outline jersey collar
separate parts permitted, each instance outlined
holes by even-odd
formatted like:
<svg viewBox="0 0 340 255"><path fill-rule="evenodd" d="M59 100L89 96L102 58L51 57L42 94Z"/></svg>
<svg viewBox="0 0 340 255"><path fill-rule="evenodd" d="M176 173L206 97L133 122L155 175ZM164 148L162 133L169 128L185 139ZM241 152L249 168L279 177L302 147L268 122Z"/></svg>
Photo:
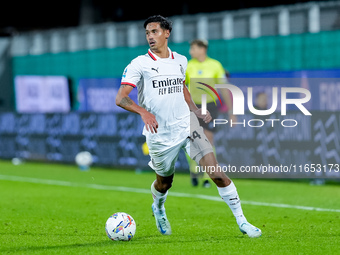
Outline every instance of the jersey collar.
<svg viewBox="0 0 340 255"><path fill-rule="evenodd" d="M149 48L148 53L148 54L154 61L158 61L156 60L162 59L155 54L153 53L152 52ZM169 59L174 59L174 57L173 52L169 49L171 48L168 48L169 54Z"/></svg>

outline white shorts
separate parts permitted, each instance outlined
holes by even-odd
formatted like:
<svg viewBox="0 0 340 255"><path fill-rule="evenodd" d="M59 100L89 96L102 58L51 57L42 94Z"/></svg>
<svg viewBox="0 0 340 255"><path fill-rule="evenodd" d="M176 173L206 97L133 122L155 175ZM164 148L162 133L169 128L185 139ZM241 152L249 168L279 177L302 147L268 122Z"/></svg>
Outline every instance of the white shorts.
<svg viewBox="0 0 340 255"><path fill-rule="evenodd" d="M182 149L194 160L199 164L199 162L207 153L213 152L213 148L205 135L203 129L199 124L197 117L191 112L190 119L190 133L189 130L189 126L185 132L172 132L173 135L183 136L183 134L188 134L179 140L175 138L171 137L167 137L165 141L162 141L161 137L157 135L152 135L147 137L146 141L149 148L149 152L151 159L149 165L157 174L164 177L171 176L175 171L175 164L177 160L180 150ZM177 141L175 144L169 144L169 139Z"/></svg>

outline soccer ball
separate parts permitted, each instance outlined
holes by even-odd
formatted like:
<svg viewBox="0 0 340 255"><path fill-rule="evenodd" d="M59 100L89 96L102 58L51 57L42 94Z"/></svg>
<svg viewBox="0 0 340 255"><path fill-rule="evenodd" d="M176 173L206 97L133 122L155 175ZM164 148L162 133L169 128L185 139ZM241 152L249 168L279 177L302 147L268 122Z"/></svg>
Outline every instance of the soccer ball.
<svg viewBox="0 0 340 255"><path fill-rule="evenodd" d="M129 214L122 212L118 212L110 216L106 222L105 228L107 236L112 240L117 241L128 241L132 239L132 238L135 234L136 228L136 224L134 220Z"/></svg>
<svg viewBox="0 0 340 255"><path fill-rule="evenodd" d="M93 158L90 152L86 151L81 151L83 152L80 152L76 155L75 160L76 164L78 165L81 170L87 170L93 162Z"/></svg>

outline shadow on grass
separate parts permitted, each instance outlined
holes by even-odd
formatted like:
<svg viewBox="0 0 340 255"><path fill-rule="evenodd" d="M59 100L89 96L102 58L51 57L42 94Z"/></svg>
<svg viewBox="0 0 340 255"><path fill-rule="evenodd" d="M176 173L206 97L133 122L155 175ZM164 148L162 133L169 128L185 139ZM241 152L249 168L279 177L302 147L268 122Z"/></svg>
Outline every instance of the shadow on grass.
<svg viewBox="0 0 340 255"><path fill-rule="evenodd" d="M81 252L85 252L76 249L88 248L90 249L96 248L103 249L107 248L112 249L125 247L127 245L138 249L149 245L181 243L209 243L222 242L229 238L243 239L246 236L233 236L235 235L227 236L219 236L201 237L197 236L194 238L186 239L180 235L164 236L157 234L153 235L137 236L132 240L128 242L124 241L112 241L108 239L99 241L91 242L65 244L39 245L15 247L0 248L0 254L7 253L7 254L14 253L22 253L22 254L31 252L39 254L47 254L57 252L61 254L66 254L70 252L75 252L76 253Z"/></svg>
<svg viewBox="0 0 340 255"><path fill-rule="evenodd" d="M90 242L86 242L82 243L80 242L65 244L56 244L34 245L30 246L28 245L24 245L20 247L0 247L0 254L7 253L7 254L12 253L29 253L29 252L46 254L58 251L62 254L66 254L71 251L67 250L74 250L76 253L78 248L109 248L120 247L128 245L137 245L144 244L142 245L152 244L156 241L160 242L164 242L164 236L158 235L151 235L147 236L139 236L135 237L130 241L112 241L107 238L100 241ZM20 235L21 237L30 236L46 236L45 232L40 234L34 233L34 234L26 232L19 233L6 233L0 233L0 235L7 235L16 236ZM79 236L79 234L68 234L67 237L74 236ZM90 236L95 236L93 235L82 235L83 237ZM54 236L65 236L64 234Z"/></svg>
<svg viewBox="0 0 340 255"><path fill-rule="evenodd" d="M111 246L115 244L122 243L120 242L115 242L108 240L105 240L101 241L86 243L79 243L69 244L53 245L31 246L22 247L8 248L0 249L0 254L5 253L18 253L33 252L37 252L41 251L42 253L46 254L50 253L47 251L56 250L60 250L61 255L62 254L67 254L67 250L70 249L84 248L107 247Z"/></svg>

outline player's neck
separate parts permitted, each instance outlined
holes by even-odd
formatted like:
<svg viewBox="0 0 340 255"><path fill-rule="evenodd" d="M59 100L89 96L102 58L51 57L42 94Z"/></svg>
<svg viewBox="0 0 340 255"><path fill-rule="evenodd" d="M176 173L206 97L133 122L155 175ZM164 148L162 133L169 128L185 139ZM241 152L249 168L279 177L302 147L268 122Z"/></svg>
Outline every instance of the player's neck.
<svg viewBox="0 0 340 255"><path fill-rule="evenodd" d="M201 55L203 56L198 56L197 59L199 62L204 62L206 60L207 56L205 55Z"/></svg>
<svg viewBox="0 0 340 255"><path fill-rule="evenodd" d="M160 58L169 58L170 55L167 45L164 46L156 50L151 50L152 52Z"/></svg>

